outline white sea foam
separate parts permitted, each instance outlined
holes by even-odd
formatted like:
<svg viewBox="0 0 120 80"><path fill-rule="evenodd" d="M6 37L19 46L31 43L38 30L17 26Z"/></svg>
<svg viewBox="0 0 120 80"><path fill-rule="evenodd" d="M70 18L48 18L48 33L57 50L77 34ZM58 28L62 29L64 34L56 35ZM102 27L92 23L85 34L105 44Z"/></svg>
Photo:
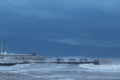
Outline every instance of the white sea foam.
<svg viewBox="0 0 120 80"><path fill-rule="evenodd" d="M57 64L18 64L20 65L10 66L6 67L0 66L0 70L1 74L11 74L15 75L19 77L20 76L24 76L22 77L29 78L30 76L31 80L33 77L33 80L80 80L78 79L85 80L96 80L100 78L102 80L114 79L119 80L120 76L119 78L120 75L115 73L117 72L117 73L119 72L120 74L119 68L120 70L120 65L114 65L116 64L108 65L99 65L87 64L77 65L73 65ZM104 73L106 72L112 72L110 73ZM8 75L4 75L2 76L6 76Z"/></svg>
<svg viewBox="0 0 120 80"><path fill-rule="evenodd" d="M106 72L120 72L120 64L115 65L117 64L104 65L99 65L87 64L83 64L78 66L81 68L83 68L89 71L93 71Z"/></svg>
<svg viewBox="0 0 120 80"><path fill-rule="evenodd" d="M0 71L3 72L7 71L17 73L25 73L23 74L34 71L35 73L35 71L38 72L45 72L56 71L65 70L67 65L63 65L53 64L20 64L13 66L9 66L5 67L7 66L2 66L0 67Z"/></svg>

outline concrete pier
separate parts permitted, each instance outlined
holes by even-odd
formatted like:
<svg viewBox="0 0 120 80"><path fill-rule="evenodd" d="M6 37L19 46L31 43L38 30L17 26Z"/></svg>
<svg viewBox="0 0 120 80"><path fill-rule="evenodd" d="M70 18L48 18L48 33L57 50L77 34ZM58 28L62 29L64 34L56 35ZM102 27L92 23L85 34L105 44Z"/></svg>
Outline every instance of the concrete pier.
<svg viewBox="0 0 120 80"><path fill-rule="evenodd" d="M69 59L70 60L66 61L62 58L57 57L56 61L55 62L51 62L51 63L62 64L92 64L99 65L100 63L100 61L98 60L94 60L90 61L86 59L88 58L81 58L80 61L77 61L77 60L73 58L69 58Z"/></svg>
<svg viewBox="0 0 120 80"><path fill-rule="evenodd" d="M87 58L81 58L79 61L73 58L69 58L66 62L66 58L65 61L63 58L57 57L55 61L46 61L45 57L35 55L31 54L0 54L0 60L1 58L0 62L0 66L10 66L18 64L24 64L35 63L39 64L43 63L41 64L45 63L49 63L54 64L52 63L57 64L92 64L99 65L100 64L99 60L94 60L90 61L92 60L87 60Z"/></svg>

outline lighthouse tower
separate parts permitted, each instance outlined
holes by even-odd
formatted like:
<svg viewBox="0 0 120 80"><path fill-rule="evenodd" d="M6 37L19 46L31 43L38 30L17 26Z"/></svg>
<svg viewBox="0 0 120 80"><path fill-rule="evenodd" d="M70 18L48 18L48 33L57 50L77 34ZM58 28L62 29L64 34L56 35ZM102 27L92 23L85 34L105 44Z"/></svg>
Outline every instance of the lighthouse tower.
<svg viewBox="0 0 120 80"><path fill-rule="evenodd" d="M1 44L0 54L7 54L7 52L5 50L5 40L3 40Z"/></svg>

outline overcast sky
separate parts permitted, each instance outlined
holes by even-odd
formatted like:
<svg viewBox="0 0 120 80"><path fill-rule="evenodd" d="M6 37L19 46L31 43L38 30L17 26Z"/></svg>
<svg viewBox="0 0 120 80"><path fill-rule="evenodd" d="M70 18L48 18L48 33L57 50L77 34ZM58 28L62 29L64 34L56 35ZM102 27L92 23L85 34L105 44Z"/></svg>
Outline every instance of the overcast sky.
<svg viewBox="0 0 120 80"><path fill-rule="evenodd" d="M44 40L53 41L71 44L76 45L82 44L83 45L105 46L120 46L120 0L0 0L0 39L6 39L11 38L15 39L19 38L24 39L24 38L34 40Z"/></svg>

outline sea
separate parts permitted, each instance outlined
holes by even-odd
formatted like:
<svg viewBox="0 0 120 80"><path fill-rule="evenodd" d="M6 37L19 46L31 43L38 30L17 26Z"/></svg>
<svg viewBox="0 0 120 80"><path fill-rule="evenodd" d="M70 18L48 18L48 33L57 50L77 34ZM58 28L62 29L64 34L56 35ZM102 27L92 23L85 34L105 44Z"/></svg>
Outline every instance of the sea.
<svg viewBox="0 0 120 80"><path fill-rule="evenodd" d="M78 64L80 65L72 64L56 64L46 63L42 64L38 63L22 64L18 64L13 66L0 66L0 80L120 80L120 59L118 58L98 58L96 59L100 60L100 65L88 64ZM53 60L55 59L53 58L49 58L48 61ZM77 59L79 60L78 57Z"/></svg>

